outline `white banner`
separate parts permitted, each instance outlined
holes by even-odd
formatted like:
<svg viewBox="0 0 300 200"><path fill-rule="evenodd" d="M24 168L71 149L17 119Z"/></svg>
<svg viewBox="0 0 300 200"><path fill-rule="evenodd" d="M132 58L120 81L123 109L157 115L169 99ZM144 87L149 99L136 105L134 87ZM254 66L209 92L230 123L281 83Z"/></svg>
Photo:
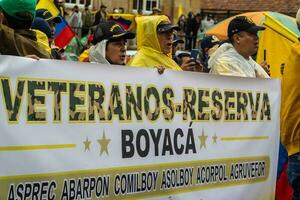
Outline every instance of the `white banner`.
<svg viewBox="0 0 300 200"><path fill-rule="evenodd" d="M274 199L279 141L280 80L226 77L197 73L166 71L160 76L156 69L152 69L58 61L54 60L38 60L8 56L0 56L0 125L1 129L0 152L0 199L98 199L163 199L172 200L200 199L204 200L227 199L259 200Z"/></svg>

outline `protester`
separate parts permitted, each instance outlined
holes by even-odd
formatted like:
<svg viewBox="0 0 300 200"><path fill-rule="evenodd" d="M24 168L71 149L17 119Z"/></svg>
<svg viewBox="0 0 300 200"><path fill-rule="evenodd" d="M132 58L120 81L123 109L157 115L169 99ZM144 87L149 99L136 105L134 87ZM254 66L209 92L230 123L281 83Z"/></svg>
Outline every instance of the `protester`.
<svg viewBox="0 0 300 200"><path fill-rule="evenodd" d="M185 50L191 51L193 43L193 38L194 34L193 30L194 32L195 18L193 12L189 12L188 15L188 17L186 21L185 39Z"/></svg>
<svg viewBox="0 0 300 200"><path fill-rule="evenodd" d="M54 45L54 37L56 29L55 30L56 24L61 23L61 18L57 16L53 16L47 9L40 9L36 10L36 18L42 18L47 21L50 27L51 32L49 37L48 35L49 45L51 49L51 54L54 59L62 59L60 51L62 51ZM36 27L40 26L42 25L37 24ZM46 26L45 24L44 26Z"/></svg>
<svg viewBox="0 0 300 200"><path fill-rule="evenodd" d="M170 69L177 70L181 71L181 69L172 58L171 54L173 35L173 30L179 30L179 26L171 24L167 16L160 15L158 16L149 16L139 17L137 31L138 36L137 39L138 45L138 49L137 53L129 63L130 66L149 67L162 67Z"/></svg>
<svg viewBox="0 0 300 200"><path fill-rule="evenodd" d="M176 53L178 44L183 44L184 42L183 40L179 38L176 34L173 34L172 49L172 57L175 62L185 71L198 71L198 72L202 71L202 66L198 60L194 60L193 57L192 59L190 53L184 52L182 52L178 54Z"/></svg>
<svg viewBox="0 0 300 200"><path fill-rule="evenodd" d="M288 153L288 174L289 182L294 189L293 196L293 200L300 200L300 120L300 100L299 102L300 94L300 85L299 80L300 76L299 72L300 54L300 42L298 42L293 45L290 53L286 61L282 81L281 120L281 141L287 149ZM299 9L296 16L296 21L299 31L300 29L300 9Z"/></svg>
<svg viewBox="0 0 300 200"><path fill-rule="evenodd" d="M90 10L89 9L89 4L86 4L83 12L82 13L82 37L86 37L84 36L88 35L90 29L92 25L92 14Z"/></svg>
<svg viewBox="0 0 300 200"><path fill-rule="evenodd" d="M190 61L191 56L190 52L184 51L179 50L178 52L177 50L173 58L180 67L184 62L188 62L189 59Z"/></svg>
<svg viewBox="0 0 300 200"><path fill-rule="evenodd" d="M264 27L255 25L255 23L248 18L244 16L235 17L229 24L228 31L229 43L225 43L220 46L211 56L208 62L208 67L211 68L210 73L215 74L235 76L246 77L254 77L269 78L269 76L264 69L251 58L258 50L258 39L257 32L265 29Z"/></svg>
<svg viewBox="0 0 300 200"><path fill-rule="evenodd" d="M64 17L65 17L69 14L66 12L64 1L65 0L54 0L54 3L57 8L58 9L60 13L59 14Z"/></svg>
<svg viewBox="0 0 300 200"><path fill-rule="evenodd" d="M38 30L42 32L49 38L51 37L51 30L50 26L48 22L42 18L38 17L35 17L33 22L31 26L32 29Z"/></svg>
<svg viewBox="0 0 300 200"><path fill-rule="evenodd" d="M96 29L93 39L93 45L90 49L85 51L81 57L80 61L100 63L104 64L125 65L126 61L126 56L127 44L126 46L127 39L132 39L136 36L134 33L124 30L120 25L113 21L108 21L99 24Z"/></svg>
<svg viewBox="0 0 300 200"><path fill-rule="evenodd" d="M75 5L72 10L72 13L70 18L68 22L69 22L69 24L73 30L77 35L79 37L81 37L82 20L82 15L77 5Z"/></svg>
<svg viewBox="0 0 300 200"><path fill-rule="evenodd" d="M120 14L124 14L125 12L124 8L123 7L119 7L119 12Z"/></svg>
<svg viewBox="0 0 300 200"><path fill-rule="evenodd" d="M143 16L143 9L138 9L137 16Z"/></svg>
<svg viewBox="0 0 300 200"><path fill-rule="evenodd" d="M202 39L204 40L201 41L202 57L202 63L204 68L204 72L209 72L210 70L210 68L208 66L208 61L211 55L216 51L220 44L220 40L215 36L214 35L212 36L208 36Z"/></svg>
<svg viewBox="0 0 300 200"><path fill-rule="evenodd" d="M19 56L34 55L40 58L51 58L51 55L44 49L40 46L37 40L36 33L30 29L32 23L35 16L36 2L35 0L14 0L16 1L8 0L1 0L0 3L0 54L7 55L15 55Z"/></svg>
<svg viewBox="0 0 300 200"><path fill-rule="evenodd" d="M198 12L192 22L192 26L193 28L192 33L193 31L192 40L192 47L193 49L198 48L199 48L199 43L197 43L197 38L199 30L201 32L200 28L201 26L201 14L199 13Z"/></svg>
<svg viewBox="0 0 300 200"><path fill-rule="evenodd" d="M183 40L179 38L176 34L173 34L172 49L172 57L174 61L178 64L178 61L176 55L176 51L179 49L177 49L179 44L183 44L184 42Z"/></svg>
<svg viewBox="0 0 300 200"><path fill-rule="evenodd" d="M47 9L39 9L37 10L36 11L36 17L42 18L46 20L48 23L50 27L51 31L51 35L52 36L48 37L51 44L53 43L55 31L56 30L55 28L56 24L60 23L61 22L61 18L57 16L53 16Z"/></svg>
<svg viewBox="0 0 300 200"><path fill-rule="evenodd" d="M203 32L205 32L215 25L215 20L214 22L212 14L207 14L209 15L205 16L201 23L201 28Z"/></svg>
<svg viewBox="0 0 300 200"><path fill-rule="evenodd" d="M106 22L107 20L107 15L106 8L107 8L106 6L102 4L100 7L100 10L97 11L95 15L95 20L93 24L95 26L102 22Z"/></svg>
<svg viewBox="0 0 300 200"><path fill-rule="evenodd" d="M184 14L182 14L179 18L177 23L181 30L182 31L184 31L186 28L186 19L184 18L186 18Z"/></svg>
<svg viewBox="0 0 300 200"><path fill-rule="evenodd" d="M48 22L42 18L38 17L35 17L33 22L30 28L36 32L37 39L42 48L44 49L51 54L51 52L50 43L48 38L52 37L51 36L51 30L50 26Z"/></svg>
<svg viewBox="0 0 300 200"><path fill-rule="evenodd" d="M113 14L120 14L120 12L118 8L113 8Z"/></svg>
<svg viewBox="0 0 300 200"><path fill-rule="evenodd" d="M161 11L162 13L161 9L157 8L159 7L154 7L152 10L152 14L150 15L161 15Z"/></svg>
<svg viewBox="0 0 300 200"><path fill-rule="evenodd" d="M180 39L185 40L186 24L186 18L184 14L182 14L179 18L177 23L178 27L179 25L180 31L177 32L177 35ZM180 47L180 50L184 50L185 49L184 45L181 49Z"/></svg>

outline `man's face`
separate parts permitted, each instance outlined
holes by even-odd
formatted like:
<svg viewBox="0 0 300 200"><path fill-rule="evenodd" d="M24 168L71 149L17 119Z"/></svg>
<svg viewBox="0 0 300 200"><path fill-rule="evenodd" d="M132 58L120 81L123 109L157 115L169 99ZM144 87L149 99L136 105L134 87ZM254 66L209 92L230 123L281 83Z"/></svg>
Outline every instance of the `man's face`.
<svg viewBox="0 0 300 200"><path fill-rule="evenodd" d="M170 30L165 32L159 33L157 33L158 40L161 48L161 51L165 54L166 54L170 53L172 48L173 34L173 30Z"/></svg>
<svg viewBox="0 0 300 200"><path fill-rule="evenodd" d="M251 33L243 31L236 34L238 35L238 36L236 41L238 45L242 47L243 48L243 52L245 52L245 55L250 56L255 55L253 54L257 53L258 47L258 38L257 33Z"/></svg>
<svg viewBox="0 0 300 200"><path fill-rule="evenodd" d="M111 41L107 43L106 54L106 58L111 64L120 65L124 65L125 63L126 55L126 51L127 47L126 44L126 40L124 39L119 39L121 40Z"/></svg>

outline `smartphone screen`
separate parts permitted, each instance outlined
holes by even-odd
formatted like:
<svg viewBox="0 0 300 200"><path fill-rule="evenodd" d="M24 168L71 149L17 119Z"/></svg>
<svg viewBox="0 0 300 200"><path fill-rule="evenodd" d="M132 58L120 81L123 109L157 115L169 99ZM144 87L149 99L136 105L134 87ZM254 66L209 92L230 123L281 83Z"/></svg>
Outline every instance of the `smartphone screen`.
<svg viewBox="0 0 300 200"><path fill-rule="evenodd" d="M197 49L192 49L191 52L191 58L194 60L196 60L199 53L199 50Z"/></svg>

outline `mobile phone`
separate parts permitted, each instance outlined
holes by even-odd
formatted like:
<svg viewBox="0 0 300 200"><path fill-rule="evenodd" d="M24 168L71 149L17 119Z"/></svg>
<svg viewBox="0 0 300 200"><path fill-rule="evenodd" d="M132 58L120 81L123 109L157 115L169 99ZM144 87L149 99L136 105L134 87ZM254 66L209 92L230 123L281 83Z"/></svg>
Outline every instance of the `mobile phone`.
<svg viewBox="0 0 300 200"><path fill-rule="evenodd" d="M191 52L191 58L194 60L196 60L198 56L199 52L199 50L197 49L192 49Z"/></svg>

